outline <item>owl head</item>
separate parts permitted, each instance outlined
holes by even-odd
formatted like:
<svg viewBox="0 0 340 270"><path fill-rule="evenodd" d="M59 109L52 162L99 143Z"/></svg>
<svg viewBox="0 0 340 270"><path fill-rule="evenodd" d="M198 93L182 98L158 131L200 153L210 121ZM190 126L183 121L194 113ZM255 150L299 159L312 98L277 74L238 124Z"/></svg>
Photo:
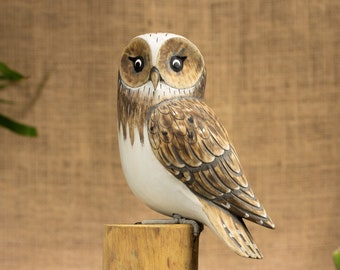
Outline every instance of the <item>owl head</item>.
<svg viewBox="0 0 340 270"><path fill-rule="evenodd" d="M151 33L138 36L132 39L122 53L119 70L118 87L118 114L119 128L122 128L125 139L129 131L132 144L134 140L134 134L136 127L139 133L140 140L144 141L144 128L146 121L148 109L153 106L167 99L188 97L203 98L204 93L206 72L203 58L198 48L191 42L187 39L178 35L166 33Z"/></svg>
<svg viewBox="0 0 340 270"><path fill-rule="evenodd" d="M132 91L143 91L153 99L154 103L159 102L164 99L177 96L190 96L203 97L205 84L205 70L203 57L197 47L187 39L179 35L164 33L151 33L138 36L132 39L123 52L119 70L120 78L123 84Z"/></svg>

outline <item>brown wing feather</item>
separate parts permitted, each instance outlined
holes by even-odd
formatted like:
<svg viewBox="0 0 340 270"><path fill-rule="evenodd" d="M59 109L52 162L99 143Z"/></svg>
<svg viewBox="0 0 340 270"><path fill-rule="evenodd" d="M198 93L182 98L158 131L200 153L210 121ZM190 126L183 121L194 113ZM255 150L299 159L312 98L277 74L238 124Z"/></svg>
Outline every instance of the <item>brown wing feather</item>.
<svg viewBox="0 0 340 270"><path fill-rule="evenodd" d="M149 138L154 154L167 170L184 183L196 194L237 215L272 229L274 225L250 187L244 174L236 152L229 140L227 133L212 110L201 100L193 98L179 98L172 100L165 101L154 107L149 111L148 132Z"/></svg>

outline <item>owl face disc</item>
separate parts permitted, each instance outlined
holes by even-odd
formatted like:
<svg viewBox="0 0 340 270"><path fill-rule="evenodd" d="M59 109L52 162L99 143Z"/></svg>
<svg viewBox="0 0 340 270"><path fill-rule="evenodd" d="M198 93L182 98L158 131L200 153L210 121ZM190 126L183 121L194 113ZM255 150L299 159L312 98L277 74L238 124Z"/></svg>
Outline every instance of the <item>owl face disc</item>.
<svg viewBox="0 0 340 270"><path fill-rule="evenodd" d="M160 33L156 34L145 34L132 39L124 51L121 60L120 71L120 75L123 81L131 88L137 88L149 82L152 77L152 71L156 69L159 73L161 82L173 88L180 89L185 89L194 87L204 73L205 73L203 57L197 47L191 42L185 38L177 35L171 34Z"/></svg>

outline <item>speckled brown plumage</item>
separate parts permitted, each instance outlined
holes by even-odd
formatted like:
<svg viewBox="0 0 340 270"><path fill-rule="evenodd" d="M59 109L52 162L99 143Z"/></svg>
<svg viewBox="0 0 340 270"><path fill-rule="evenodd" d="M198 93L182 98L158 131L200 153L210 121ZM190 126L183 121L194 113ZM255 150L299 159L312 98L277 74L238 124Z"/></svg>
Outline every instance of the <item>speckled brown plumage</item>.
<svg viewBox="0 0 340 270"><path fill-rule="evenodd" d="M212 110L201 100L193 98L179 98L161 102L150 112L148 123L148 135L153 150L159 161L174 175L189 187L192 191L237 215L255 222L264 226L272 228L273 224L250 187L245 176L233 145L229 141L227 133Z"/></svg>
<svg viewBox="0 0 340 270"><path fill-rule="evenodd" d="M163 101L166 98L161 95L153 95L151 85L147 86L145 85L139 89L132 90L124 85L119 74L118 79L117 107L118 121L118 125L119 131L122 127L124 139L127 137L127 131L129 131L130 140L132 145L134 142L134 131L136 127L138 130L139 138L142 143L144 142L144 129L146 122L147 113L150 108L156 104ZM204 88L206 80L206 74L203 69L203 73L194 87L180 90L176 90L176 96L192 96L198 98L202 98L204 94Z"/></svg>
<svg viewBox="0 0 340 270"><path fill-rule="evenodd" d="M127 139L127 133L129 130L129 137L132 145L135 139L134 136L134 131L136 127L138 130L140 142L144 142L144 131L143 131L146 121L146 117L147 111L150 107L152 100L143 97L142 93L139 91L132 91L128 89L121 83L121 80L119 76L118 83L117 110L118 118L118 130L122 129L124 138Z"/></svg>

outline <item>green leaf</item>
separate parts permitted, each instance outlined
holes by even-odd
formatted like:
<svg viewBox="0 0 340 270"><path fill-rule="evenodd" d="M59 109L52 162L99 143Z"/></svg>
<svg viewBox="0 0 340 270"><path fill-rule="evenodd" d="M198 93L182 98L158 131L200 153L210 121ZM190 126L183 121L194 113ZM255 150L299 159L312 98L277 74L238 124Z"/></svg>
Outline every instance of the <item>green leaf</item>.
<svg viewBox="0 0 340 270"><path fill-rule="evenodd" d="M0 97L0 104L13 105L14 103L14 102L10 100L2 99Z"/></svg>
<svg viewBox="0 0 340 270"><path fill-rule="evenodd" d="M340 270L340 246L338 249L333 252L333 260L337 270Z"/></svg>
<svg viewBox="0 0 340 270"><path fill-rule="evenodd" d="M17 81L18 81L24 78L24 76L18 72L9 68L7 65L1 62L0 63L0 80Z"/></svg>
<svg viewBox="0 0 340 270"><path fill-rule="evenodd" d="M2 126L20 135L32 137L36 137L38 135L35 127L29 126L15 121L1 114L0 115L0 126Z"/></svg>

